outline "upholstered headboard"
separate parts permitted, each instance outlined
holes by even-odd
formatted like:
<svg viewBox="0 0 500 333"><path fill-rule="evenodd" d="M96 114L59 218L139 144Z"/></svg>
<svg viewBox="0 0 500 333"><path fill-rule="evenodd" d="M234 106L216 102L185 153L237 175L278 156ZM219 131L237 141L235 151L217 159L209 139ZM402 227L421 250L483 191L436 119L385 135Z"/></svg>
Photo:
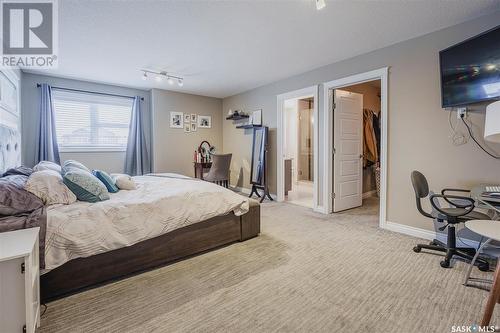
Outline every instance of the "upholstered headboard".
<svg viewBox="0 0 500 333"><path fill-rule="evenodd" d="M21 165L21 137L20 132L12 128L0 125L0 174L6 171L7 169Z"/></svg>

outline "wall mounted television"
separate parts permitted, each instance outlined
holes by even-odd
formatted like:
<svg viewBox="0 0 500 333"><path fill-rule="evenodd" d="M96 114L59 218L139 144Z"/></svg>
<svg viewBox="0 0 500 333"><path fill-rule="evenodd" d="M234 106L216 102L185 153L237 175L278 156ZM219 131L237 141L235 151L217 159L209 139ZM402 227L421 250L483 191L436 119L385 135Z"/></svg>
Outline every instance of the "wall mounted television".
<svg viewBox="0 0 500 333"><path fill-rule="evenodd" d="M479 35L443 50L439 52L441 79L441 87L442 107L447 108L457 106L463 106L489 100L500 99L500 25Z"/></svg>

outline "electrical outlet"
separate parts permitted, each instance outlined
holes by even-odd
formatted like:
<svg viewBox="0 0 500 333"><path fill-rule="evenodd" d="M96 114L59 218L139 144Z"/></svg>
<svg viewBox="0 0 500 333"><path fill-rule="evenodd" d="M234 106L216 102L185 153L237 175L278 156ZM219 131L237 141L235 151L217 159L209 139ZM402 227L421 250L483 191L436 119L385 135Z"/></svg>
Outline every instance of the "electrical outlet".
<svg viewBox="0 0 500 333"><path fill-rule="evenodd" d="M465 119L467 115L467 108L465 107L460 107L462 108L457 108L457 118L460 119L462 118L462 114L464 119Z"/></svg>

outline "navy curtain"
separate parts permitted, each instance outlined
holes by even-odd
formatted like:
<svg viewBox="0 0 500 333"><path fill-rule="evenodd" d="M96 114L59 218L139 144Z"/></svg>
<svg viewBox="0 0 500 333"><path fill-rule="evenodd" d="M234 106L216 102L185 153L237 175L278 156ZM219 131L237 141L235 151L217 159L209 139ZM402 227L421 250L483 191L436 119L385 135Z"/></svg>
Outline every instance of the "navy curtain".
<svg viewBox="0 0 500 333"><path fill-rule="evenodd" d="M40 89L39 118L39 125L37 139L38 139L35 159L35 163L42 161L51 161L60 164L60 158L56 134L55 119L52 97L52 90L50 85L46 84L41 84Z"/></svg>
<svg viewBox="0 0 500 333"><path fill-rule="evenodd" d="M141 97L137 96L134 99L130 124L125 161L125 173L132 175L142 175L151 172L151 163L146 140L146 136L144 132L145 118L144 114L141 111Z"/></svg>

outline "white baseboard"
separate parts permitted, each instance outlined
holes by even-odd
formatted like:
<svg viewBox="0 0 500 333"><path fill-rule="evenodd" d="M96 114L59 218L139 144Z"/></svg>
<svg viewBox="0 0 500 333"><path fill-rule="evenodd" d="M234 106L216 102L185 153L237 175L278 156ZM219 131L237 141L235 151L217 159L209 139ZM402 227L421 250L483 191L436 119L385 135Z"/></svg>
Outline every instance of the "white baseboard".
<svg viewBox="0 0 500 333"><path fill-rule="evenodd" d="M415 237L423 239L430 240L436 239L440 241L445 243L447 235L444 233L437 233L433 231L428 230L400 224L388 221L386 221L385 225L381 228L388 230ZM479 242L474 240L462 238L457 238L457 246L460 247L471 246L469 247L477 248L480 246Z"/></svg>
<svg viewBox="0 0 500 333"><path fill-rule="evenodd" d="M388 221L387 220L383 227L385 229L396 232L415 237L430 240L434 239L436 237L436 233L432 231L401 224L396 223Z"/></svg>
<svg viewBox="0 0 500 333"><path fill-rule="evenodd" d="M369 197L373 197L376 196L377 192L376 190L372 190L367 192L362 193L362 199L365 199Z"/></svg>

